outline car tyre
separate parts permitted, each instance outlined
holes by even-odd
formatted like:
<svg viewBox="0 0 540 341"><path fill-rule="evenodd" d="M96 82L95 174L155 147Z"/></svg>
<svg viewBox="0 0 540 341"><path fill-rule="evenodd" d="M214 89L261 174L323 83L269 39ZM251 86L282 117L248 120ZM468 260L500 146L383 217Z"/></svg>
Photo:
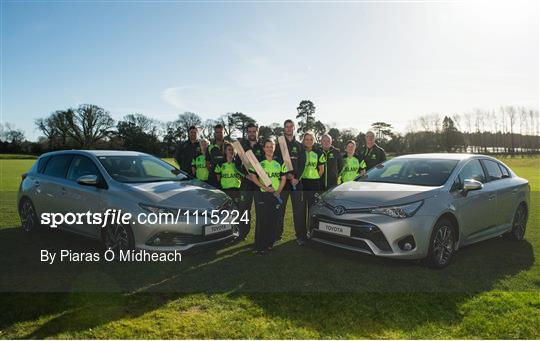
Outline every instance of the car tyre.
<svg viewBox="0 0 540 341"><path fill-rule="evenodd" d="M517 241L523 240L526 231L526 227L528 219L528 213L526 205L522 202L517 208L514 215L512 222L512 229L504 235L508 239L512 240Z"/></svg>
<svg viewBox="0 0 540 341"><path fill-rule="evenodd" d="M31 232L35 232L40 226L37 213L34 206L32 202L29 198L23 198L20 203L19 210L19 214L21 222L21 228L27 233Z"/></svg>
<svg viewBox="0 0 540 341"><path fill-rule="evenodd" d="M456 230L452 222L445 218L438 220L434 227L430 240L428 254L425 260L427 265L431 268L440 269L447 267L449 265L455 251L455 247L457 239Z"/></svg>
<svg viewBox="0 0 540 341"><path fill-rule="evenodd" d="M106 250L110 249L116 254L114 255L118 255L120 251L124 251L134 249L134 240L133 233L129 225L117 224L112 224L105 227L102 233L102 241L104 246Z"/></svg>

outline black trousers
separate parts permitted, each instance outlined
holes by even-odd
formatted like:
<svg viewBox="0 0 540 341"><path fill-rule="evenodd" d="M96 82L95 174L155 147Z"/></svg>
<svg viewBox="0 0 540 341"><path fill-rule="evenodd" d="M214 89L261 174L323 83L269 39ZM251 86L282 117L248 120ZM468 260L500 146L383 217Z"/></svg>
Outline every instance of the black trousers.
<svg viewBox="0 0 540 341"><path fill-rule="evenodd" d="M323 175L323 176L320 180L320 188L321 192L328 190L328 189L337 185L337 177L329 175L327 179L325 179L325 175Z"/></svg>
<svg viewBox="0 0 540 341"><path fill-rule="evenodd" d="M278 212L278 204L275 196L271 193L258 191L255 196L257 211L256 217L255 240L255 250L265 250L269 247L273 246L277 221L275 217Z"/></svg>
<svg viewBox="0 0 540 341"><path fill-rule="evenodd" d="M208 178L205 182L214 187L218 188L218 189L220 188L220 184L218 183L216 174L212 171L210 171L209 174Z"/></svg>
<svg viewBox="0 0 540 341"><path fill-rule="evenodd" d="M296 239L307 239L306 222L306 205L304 199L302 182L299 182L296 186L296 190L294 190L288 180L282 192L281 196L283 203L280 208L278 216L278 221L275 239L277 240L281 239L284 229L284 217L289 196L291 197L293 212L293 217Z"/></svg>
<svg viewBox="0 0 540 341"><path fill-rule="evenodd" d="M321 186L320 179L303 179L300 181L302 181L304 192L304 199L306 203L306 209L308 213L311 207L314 203L315 194L321 192Z"/></svg>
<svg viewBox="0 0 540 341"><path fill-rule="evenodd" d="M239 212L238 221L238 230L239 236L240 238L242 232L243 226L244 223L241 221L242 215L242 211L240 208L240 201L241 197L239 188L231 188L229 189L222 189L222 191L226 193L233 200L237 207Z"/></svg>
<svg viewBox="0 0 540 341"><path fill-rule="evenodd" d="M254 200L256 203L256 194L261 191L258 186L248 179L244 179L241 186L240 193L239 208L241 218L246 211L247 213L248 223L241 222L239 228L239 238L245 238L249 234L251 227L251 220L252 218L251 211ZM258 207L255 205L255 209Z"/></svg>
<svg viewBox="0 0 540 341"><path fill-rule="evenodd" d="M229 189L222 189L222 191L228 195L235 203L238 206L240 202L240 192L239 188L231 188Z"/></svg>

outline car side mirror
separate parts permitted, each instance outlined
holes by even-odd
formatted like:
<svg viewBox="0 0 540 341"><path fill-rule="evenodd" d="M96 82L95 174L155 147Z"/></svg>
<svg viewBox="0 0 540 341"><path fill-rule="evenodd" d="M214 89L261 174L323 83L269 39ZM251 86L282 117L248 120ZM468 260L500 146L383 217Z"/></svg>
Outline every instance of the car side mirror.
<svg viewBox="0 0 540 341"><path fill-rule="evenodd" d="M463 187L463 191L466 192L472 191L479 190L483 188L483 184L479 181L472 179L465 179L464 182Z"/></svg>
<svg viewBox="0 0 540 341"><path fill-rule="evenodd" d="M96 175L84 175L80 177L75 181L79 184L89 186L98 186L100 182L98 176Z"/></svg>

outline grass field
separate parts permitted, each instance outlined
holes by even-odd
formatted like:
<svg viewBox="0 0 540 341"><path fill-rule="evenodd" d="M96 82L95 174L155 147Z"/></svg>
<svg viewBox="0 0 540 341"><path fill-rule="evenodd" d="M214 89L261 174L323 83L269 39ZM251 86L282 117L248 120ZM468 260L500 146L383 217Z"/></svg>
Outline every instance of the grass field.
<svg viewBox="0 0 540 341"><path fill-rule="evenodd" d="M503 159L515 172L529 180L532 186L531 211L526 238L523 242L512 242L499 238L459 250L450 267L441 271L430 270L415 263L385 260L314 245L299 247L293 241L291 217L287 212L286 235L272 254L262 256L252 255L248 248L252 240L185 257L181 264L149 265L88 264L48 265L39 263L39 248L99 249L98 245L75 236L47 231L28 236L21 232L15 206L15 198L21 174L33 164L33 160L0 158L0 241L2 277L0 287L16 286L22 290L36 290L53 285L64 289L56 293L0 293L0 338L336 338L540 338L540 263L535 257L540 245L539 221L540 158L523 158Z"/></svg>

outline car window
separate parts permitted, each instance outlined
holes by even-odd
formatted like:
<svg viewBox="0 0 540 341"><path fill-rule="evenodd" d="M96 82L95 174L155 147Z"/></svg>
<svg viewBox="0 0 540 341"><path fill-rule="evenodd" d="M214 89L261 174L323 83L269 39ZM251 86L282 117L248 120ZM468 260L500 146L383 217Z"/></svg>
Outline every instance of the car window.
<svg viewBox="0 0 540 341"><path fill-rule="evenodd" d="M98 169L92 160L86 157L82 156L74 156L70 167L68 172L67 179L75 181L80 177L86 175L95 175L100 177L101 175Z"/></svg>
<svg viewBox="0 0 540 341"><path fill-rule="evenodd" d="M150 156L101 156L97 158L111 177L117 181L130 183L164 181L175 181L188 180L189 178L174 167L167 163L157 158Z"/></svg>
<svg viewBox="0 0 540 341"><path fill-rule="evenodd" d="M458 181L460 185L463 185L464 181L470 179L479 181L485 184L486 180L484 171L478 159L475 159L470 161L463 167L458 176Z"/></svg>
<svg viewBox="0 0 540 341"><path fill-rule="evenodd" d="M502 178L506 178L510 177L510 173L508 169L503 165L499 163L499 166L501 170L502 174Z"/></svg>
<svg viewBox="0 0 540 341"><path fill-rule="evenodd" d="M160 164L156 163L154 160L150 159L142 159L141 161L141 165L144 170L144 172L147 176L151 177L162 178L167 178L171 176L171 172L170 169L165 168Z"/></svg>
<svg viewBox="0 0 540 341"><path fill-rule="evenodd" d="M65 178L70 162L72 158L72 155L59 155L57 156L52 156L46 164L43 174L55 177Z"/></svg>
<svg viewBox="0 0 540 341"><path fill-rule="evenodd" d="M39 173L43 173L46 165L49 158L50 157L41 157L43 158L39 158L37 162L37 172Z"/></svg>
<svg viewBox="0 0 540 341"><path fill-rule="evenodd" d="M486 169L486 170L488 181L493 181L497 180L502 179L502 173L500 168L497 162L490 160L484 160L482 161Z"/></svg>
<svg viewBox="0 0 540 341"><path fill-rule="evenodd" d="M398 158L386 162L375 167L368 171L367 176L356 180L364 182L379 182L416 185L425 186L441 186L446 182L458 162L457 160L417 158L419 159L407 158Z"/></svg>

